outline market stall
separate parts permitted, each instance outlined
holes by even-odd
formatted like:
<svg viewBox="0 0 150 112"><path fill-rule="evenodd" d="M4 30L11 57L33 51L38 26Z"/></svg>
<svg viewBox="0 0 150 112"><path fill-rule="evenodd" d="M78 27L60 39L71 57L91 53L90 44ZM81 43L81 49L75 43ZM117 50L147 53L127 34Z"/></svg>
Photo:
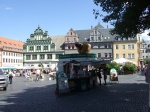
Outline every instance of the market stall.
<svg viewBox="0 0 150 112"><path fill-rule="evenodd" d="M66 55L61 55L59 56L58 69L56 77L56 82L57 86L56 89L58 93L64 93L74 91L78 91L91 89L93 86L93 79L97 76L93 76L92 71L91 63L93 60L97 60L96 54L64 54Z"/></svg>

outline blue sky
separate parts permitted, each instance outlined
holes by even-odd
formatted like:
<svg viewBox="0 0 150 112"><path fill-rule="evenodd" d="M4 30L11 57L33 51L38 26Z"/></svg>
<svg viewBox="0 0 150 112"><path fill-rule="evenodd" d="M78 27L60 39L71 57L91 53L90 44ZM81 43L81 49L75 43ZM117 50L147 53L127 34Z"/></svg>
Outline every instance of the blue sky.
<svg viewBox="0 0 150 112"><path fill-rule="evenodd" d="M95 19L94 15L93 14L93 9L100 9L100 7L98 7L94 4L93 0L0 0L0 36L17 40L23 41L25 42L27 38L29 38L31 33L33 33L38 26L39 25L43 30L43 31L47 30L50 37L51 36L66 35L70 28L73 28L74 30L87 29L91 28L91 26L96 26L99 22L105 27L109 26L109 28L110 28L114 27L112 26L108 23L103 23L101 19L102 18Z"/></svg>

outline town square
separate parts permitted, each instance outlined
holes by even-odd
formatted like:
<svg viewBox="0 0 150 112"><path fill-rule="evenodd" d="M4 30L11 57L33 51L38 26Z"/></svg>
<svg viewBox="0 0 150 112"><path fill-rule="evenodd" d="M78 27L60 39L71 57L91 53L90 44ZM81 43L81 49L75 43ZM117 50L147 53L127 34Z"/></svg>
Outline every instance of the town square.
<svg viewBox="0 0 150 112"><path fill-rule="evenodd" d="M67 0L43 0L29 0L31 1L9 0L8 1L0 0L0 26L0 112L149 112L150 110L150 0L138 1L130 1L126 0L122 1L108 0L83 0L81 1L77 0L73 1Z"/></svg>

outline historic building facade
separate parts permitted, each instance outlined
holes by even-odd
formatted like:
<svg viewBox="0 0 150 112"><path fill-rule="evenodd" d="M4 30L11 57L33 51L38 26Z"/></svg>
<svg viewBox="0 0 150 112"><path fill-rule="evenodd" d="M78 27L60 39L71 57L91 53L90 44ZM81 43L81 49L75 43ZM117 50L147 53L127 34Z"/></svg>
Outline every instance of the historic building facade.
<svg viewBox="0 0 150 112"><path fill-rule="evenodd" d="M59 56L59 54L63 54L64 52L64 50L62 50L56 47L56 45L48 34L48 31L43 32L43 31L38 25L38 27L34 32L34 33L30 35L30 38L26 40L26 44L25 42L23 49L24 59L24 66L28 67L32 67L34 68L39 67L43 66L42 67L46 68L46 67L54 69L57 65L58 60Z"/></svg>
<svg viewBox="0 0 150 112"><path fill-rule="evenodd" d="M114 53L113 54L114 59L125 58L130 60L136 63L136 65L138 65L143 62L142 54L141 50L143 49L141 49L142 39L140 35L135 36L137 37L131 38L129 37L127 38L119 36L116 36L114 41L113 48Z"/></svg>
<svg viewBox="0 0 150 112"><path fill-rule="evenodd" d="M23 55L22 51L23 53L23 48L24 42L19 41L15 40L2 37L0 37L0 67L9 67L7 68L12 67L16 68L21 67L23 67Z"/></svg>
<svg viewBox="0 0 150 112"><path fill-rule="evenodd" d="M141 47L142 47L142 51L143 55L142 55L144 59L146 58L150 58L150 41L149 40L145 41L143 39L143 43Z"/></svg>
<svg viewBox="0 0 150 112"><path fill-rule="evenodd" d="M91 29L85 30L73 30L72 27L66 35L65 38L65 54L68 54L77 53L77 50L75 46L75 42L77 42L90 43L91 45L91 49L90 53L96 53L98 57L99 60L103 59L107 59L112 60L113 58L113 43L115 36L116 35L112 35L109 33L110 29L106 28L105 28L98 23L98 25L93 28L92 26Z"/></svg>

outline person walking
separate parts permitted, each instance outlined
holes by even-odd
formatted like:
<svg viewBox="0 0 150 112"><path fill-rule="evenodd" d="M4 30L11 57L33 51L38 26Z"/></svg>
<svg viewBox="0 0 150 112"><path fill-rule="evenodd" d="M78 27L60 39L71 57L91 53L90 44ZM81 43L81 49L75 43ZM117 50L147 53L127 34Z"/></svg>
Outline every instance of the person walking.
<svg viewBox="0 0 150 112"><path fill-rule="evenodd" d="M8 75L10 84L12 84L13 72L14 71L10 70Z"/></svg>

